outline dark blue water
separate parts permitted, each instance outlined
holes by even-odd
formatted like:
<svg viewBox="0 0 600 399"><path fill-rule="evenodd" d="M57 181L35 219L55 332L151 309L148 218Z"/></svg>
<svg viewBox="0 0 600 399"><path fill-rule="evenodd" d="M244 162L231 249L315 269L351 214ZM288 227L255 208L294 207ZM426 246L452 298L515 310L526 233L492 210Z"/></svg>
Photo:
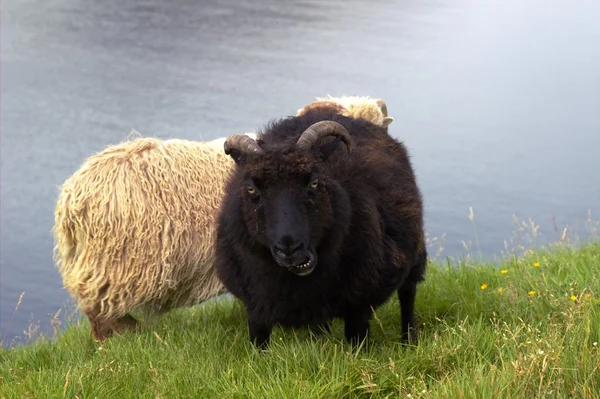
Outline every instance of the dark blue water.
<svg viewBox="0 0 600 399"><path fill-rule="evenodd" d="M57 188L90 155L126 138L132 128L147 136L207 139L257 129L271 118L289 115L319 95L359 94L385 98L394 121L389 133L403 139L410 150L426 202L426 227L431 238L445 236L442 256L466 257L463 241L471 243L471 254L500 255L515 229L513 215L524 221L531 217L538 227L538 244L554 241L553 216L560 230L568 225L576 234L585 235L588 212L600 214L600 4L596 1L408 1L230 1L153 0L59 1L3 0L1 27L1 163L0 330L6 346L26 339L25 329L39 323L41 332L51 332L49 319L68 299L52 261L52 227ZM474 208L475 236L468 207ZM12 312L24 291L19 311Z"/></svg>

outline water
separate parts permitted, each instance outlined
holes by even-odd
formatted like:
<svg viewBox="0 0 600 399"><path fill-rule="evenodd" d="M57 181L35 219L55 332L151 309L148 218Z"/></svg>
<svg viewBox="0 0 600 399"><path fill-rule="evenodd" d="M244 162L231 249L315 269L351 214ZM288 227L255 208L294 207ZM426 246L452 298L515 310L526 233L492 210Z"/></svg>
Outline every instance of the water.
<svg viewBox="0 0 600 399"><path fill-rule="evenodd" d="M162 138L208 139L258 128L270 118L289 115L319 95L359 94L385 98L394 121L389 133L402 138L409 147L426 202L426 227L431 237L446 235L443 255L464 256L463 240L476 242L468 211L473 206L480 250L485 256L499 255L514 229L512 214L524 220L530 217L541 226L540 244L557 239L551 224L554 215L559 226L579 224L582 233L588 210L599 214L600 80L600 3L592 0L573 3L562 1L363 1L228 1L105 1L61 0L50 2L11 0L2 2L1 162L0 333L6 335L4 346L23 341L27 325L39 323L42 332L51 332L49 318L69 300L53 265L51 229L58 185L73 173L88 156L126 138L131 129ZM19 311L13 312L21 292L25 292Z"/></svg>

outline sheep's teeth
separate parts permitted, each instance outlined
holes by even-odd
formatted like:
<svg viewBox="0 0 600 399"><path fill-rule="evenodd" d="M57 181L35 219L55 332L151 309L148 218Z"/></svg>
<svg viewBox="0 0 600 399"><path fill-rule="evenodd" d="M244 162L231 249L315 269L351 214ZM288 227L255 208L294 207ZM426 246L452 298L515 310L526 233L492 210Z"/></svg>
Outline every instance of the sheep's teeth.
<svg viewBox="0 0 600 399"><path fill-rule="evenodd" d="M309 259L307 262L300 264L292 266L293 268L298 269L304 269L309 268L312 264L312 260Z"/></svg>
<svg viewBox="0 0 600 399"><path fill-rule="evenodd" d="M297 268L303 269L309 267L311 263L310 259L308 262L295 266Z"/></svg>

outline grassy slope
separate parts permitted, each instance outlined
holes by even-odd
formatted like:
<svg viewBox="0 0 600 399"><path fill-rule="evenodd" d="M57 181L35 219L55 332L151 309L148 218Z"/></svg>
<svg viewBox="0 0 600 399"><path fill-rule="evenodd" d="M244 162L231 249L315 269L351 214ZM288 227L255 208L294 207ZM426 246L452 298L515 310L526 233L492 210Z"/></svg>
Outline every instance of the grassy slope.
<svg viewBox="0 0 600 399"><path fill-rule="evenodd" d="M500 268L484 265L463 265L456 269L435 265L430 266L426 282L420 286L417 301L417 316L422 328L420 343L415 347L399 346L399 317L397 297L377 311L372 323L373 345L353 354L342 340L343 323L336 321L332 334L319 338L311 338L308 332L274 330L271 349L261 354L249 345L243 308L237 303L225 300L171 313L140 334L119 336L99 346L91 340L87 323L69 328L53 343L41 343L0 351L0 397L191 397L284 397L288 398L391 397L497 398L570 397L600 398L600 248L600 244L588 244L577 250L567 248L538 252L528 257L503 264Z"/></svg>

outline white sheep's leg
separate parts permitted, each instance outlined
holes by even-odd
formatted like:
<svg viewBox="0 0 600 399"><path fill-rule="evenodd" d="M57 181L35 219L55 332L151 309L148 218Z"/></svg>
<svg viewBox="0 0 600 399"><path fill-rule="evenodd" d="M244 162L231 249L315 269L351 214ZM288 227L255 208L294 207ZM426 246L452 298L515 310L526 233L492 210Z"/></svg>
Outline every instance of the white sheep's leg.
<svg viewBox="0 0 600 399"><path fill-rule="evenodd" d="M112 330L118 334L122 334L122 333L127 331L134 332L138 331L138 324L137 320L127 313L126 315L110 322L110 327L111 325Z"/></svg>
<svg viewBox="0 0 600 399"><path fill-rule="evenodd" d="M97 316L97 312L93 310L83 310L88 319L90 323L92 335L96 341L100 342L108 338L112 335L112 328L109 320L106 320Z"/></svg>
<svg viewBox="0 0 600 399"><path fill-rule="evenodd" d="M90 323L93 337L96 341L100 342L111 337L114 333L121 334L126 331L137 331L138 327L138 322L131 315L127 314L125 316L115 319L105 319L97 316L97 312L92 310L90 311L84 311Z"/></svg>

